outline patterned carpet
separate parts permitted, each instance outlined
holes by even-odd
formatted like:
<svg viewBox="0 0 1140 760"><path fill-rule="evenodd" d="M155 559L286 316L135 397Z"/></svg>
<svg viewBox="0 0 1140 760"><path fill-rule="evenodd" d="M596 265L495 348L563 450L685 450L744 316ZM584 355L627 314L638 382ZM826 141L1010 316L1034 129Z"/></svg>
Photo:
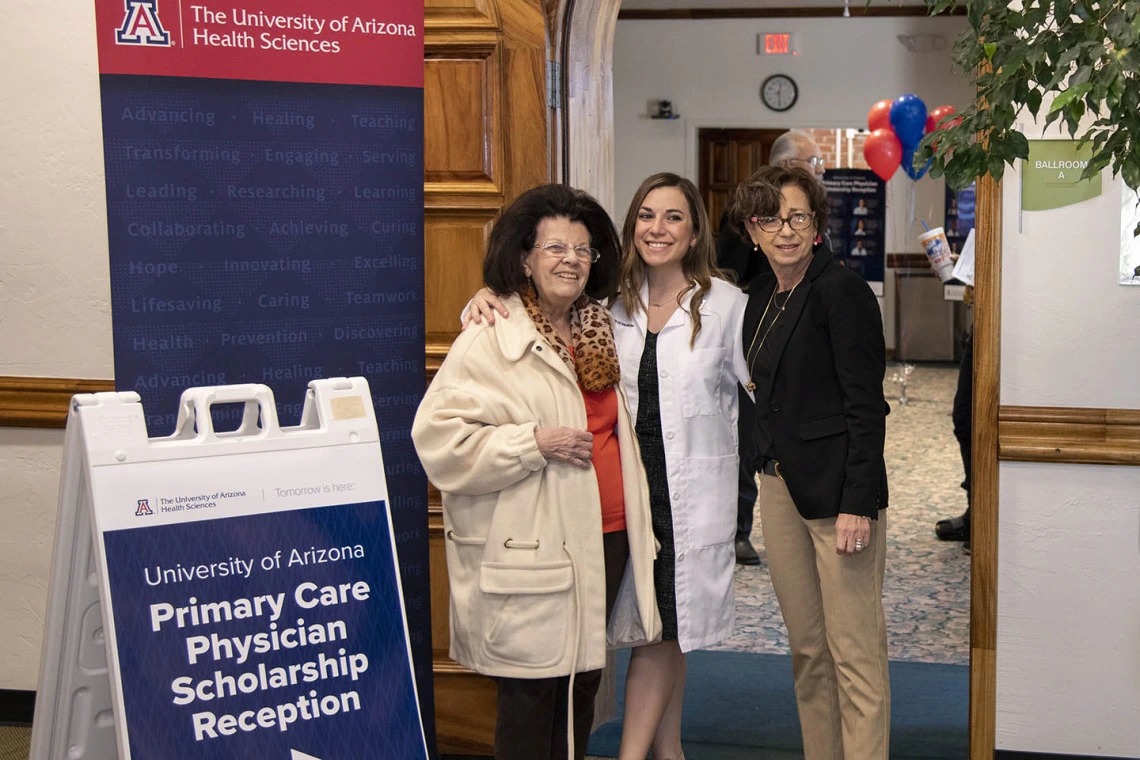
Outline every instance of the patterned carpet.
<svg viewBox="0 0 1140 760"><path fill-rule="evenodd" d="M884 596L891 659L933 663L968 664L969 651L969 557L963 553L961 543L937 541L933 529L936 520L961 514L966 506L965 492L960 488L963 475L958 445L952 434L950 412L957 379L957 366L941 364L915 366L907 382L907 404L900 404L902 364L888 365L885 390L892 411L887 420L886 453L890 491L888 515L888 549ZM766 568L736 566L736 635L714 649L733 651L788 654L787 638ZM753 532L753 545L764 556L762 532L758 515Z"/></svg>
<svg viewBox="0 0 1140 760"><path fill-rule="evenodd" d="M907 382L907 405L899 402L901 365L890 365L884 390L893 410L887 420L886 454L892 502L888 514L888 551L884 603L888 623L890 657L894 660L956 664L968 664L969 594L969 557L962 552L960 543L937 541L932 530L936 520L960 514L965 508L965 493L960 487L962 467L950 420L951 403L956 385L957 368L949 365L916 365ZM734 651L788 654L787 639L765 567L736 567L737 634L715 649ZM27 728L0 727L0 760L22 760L27 757L30 732ZM758 517L752 541L763 556L763 539ZM776 753L763 756L751 753L750 758L800 757L799 753Z"/></svg>

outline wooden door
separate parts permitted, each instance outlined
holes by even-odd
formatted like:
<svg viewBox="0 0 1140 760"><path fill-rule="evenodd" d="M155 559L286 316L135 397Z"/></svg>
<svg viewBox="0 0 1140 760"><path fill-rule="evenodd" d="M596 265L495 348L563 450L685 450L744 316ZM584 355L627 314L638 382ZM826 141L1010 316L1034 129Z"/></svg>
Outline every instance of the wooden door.
<svg viewBox="0 0 1140 760"><path fill-rule="evenodd" d="M485 242L493 221L503 207L523 191L548 180L545 19L540 0L425 0L424 172L425 194L425 297L427 380L433 377L458 331L460 310L482 282L481 269ZM449 659L448 584L443 546L442 515L438 490L429 489L429 535L433 665L438 747L442 754L491 754L495 712L495 684L489 679L475 675Z"/></svg>
<svg viewBox="0 0 1140 760"><path fill-rule="evenodd" d="M731 203L737 185L756 169L766 164L770 155L772 143L787 130L701 128L698 133L699 153L699 188L715 232L719 230L719 223L722 213Z"/></svg>

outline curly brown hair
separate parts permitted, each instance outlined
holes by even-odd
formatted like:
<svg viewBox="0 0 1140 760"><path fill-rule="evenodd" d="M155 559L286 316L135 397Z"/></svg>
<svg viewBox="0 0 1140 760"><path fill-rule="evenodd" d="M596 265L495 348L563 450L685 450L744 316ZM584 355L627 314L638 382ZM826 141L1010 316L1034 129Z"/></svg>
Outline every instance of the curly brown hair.
<svg viewBox="0 0 1140 760"><path fill-rule="evenodd" d="M827 229L829 217L829 206L826 188L813 174L804 169L778 166L765 166L758 169L738 185L729 213L732 224L746 241L751 239L745 226L746 220L753 216L776 216L780 213L782 187L791 185L800 187L808 198L816 228L821 233Z"/></svg>

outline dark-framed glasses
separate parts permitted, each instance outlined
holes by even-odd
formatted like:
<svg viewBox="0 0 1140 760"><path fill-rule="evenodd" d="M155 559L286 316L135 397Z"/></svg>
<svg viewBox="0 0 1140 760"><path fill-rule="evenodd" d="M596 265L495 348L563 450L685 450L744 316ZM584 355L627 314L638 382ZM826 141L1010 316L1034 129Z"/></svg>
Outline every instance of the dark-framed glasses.
<svg viewBox="0 0 1140 760"><path fill-rule="evenodd" d="M787 217L773 216L750 216L750 221L755 224L763 231L769 233L779 233L786 222L792 230L800 231L810 228L814 220L814 213L796 212Z"/></svg>
<svg viewBox="0 0 1140 760"><path fill-rule="evenodd" d="M564 243L554 242L533 245L533 248L542 250L547 254L556 258L564 258L568 252L572 252L580 261L592 263L597 262L600 257L600 252L596 249L584 246L572 247Z"/></svg>

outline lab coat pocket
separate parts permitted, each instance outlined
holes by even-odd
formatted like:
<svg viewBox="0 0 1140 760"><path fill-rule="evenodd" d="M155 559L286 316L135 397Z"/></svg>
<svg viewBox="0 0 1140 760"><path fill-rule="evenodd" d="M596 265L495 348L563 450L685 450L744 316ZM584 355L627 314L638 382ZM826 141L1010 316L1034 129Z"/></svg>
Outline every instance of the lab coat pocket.
<svg viewBox="0 0 1140 760"><path fill-rule="evenodd" d="M739 458L734 455L717 457L694 457L689 459L691 478L690 489L692 506L690 544L694 548L719 545L734 540L736 530Z"/></svg>
<svg viewBox="0 0 1140 760"><path fill-rule="evenodd" d="M523 566L499 562L483 562L480 574L480 590L487 595L488 616L484 644L487 657L506 663L530 667L549 667L558 663L565 654L572 604L573 572L570 561L558 561Z"/></svg>
<svg viewBox="0 0 1140 760"><path fill-rule="evenodd" d="M680 390L683 414L688 417L720 415L720 384L723 371L722 365L726 349L722 347L689 350L681 361L683 386Z"/></svg>

